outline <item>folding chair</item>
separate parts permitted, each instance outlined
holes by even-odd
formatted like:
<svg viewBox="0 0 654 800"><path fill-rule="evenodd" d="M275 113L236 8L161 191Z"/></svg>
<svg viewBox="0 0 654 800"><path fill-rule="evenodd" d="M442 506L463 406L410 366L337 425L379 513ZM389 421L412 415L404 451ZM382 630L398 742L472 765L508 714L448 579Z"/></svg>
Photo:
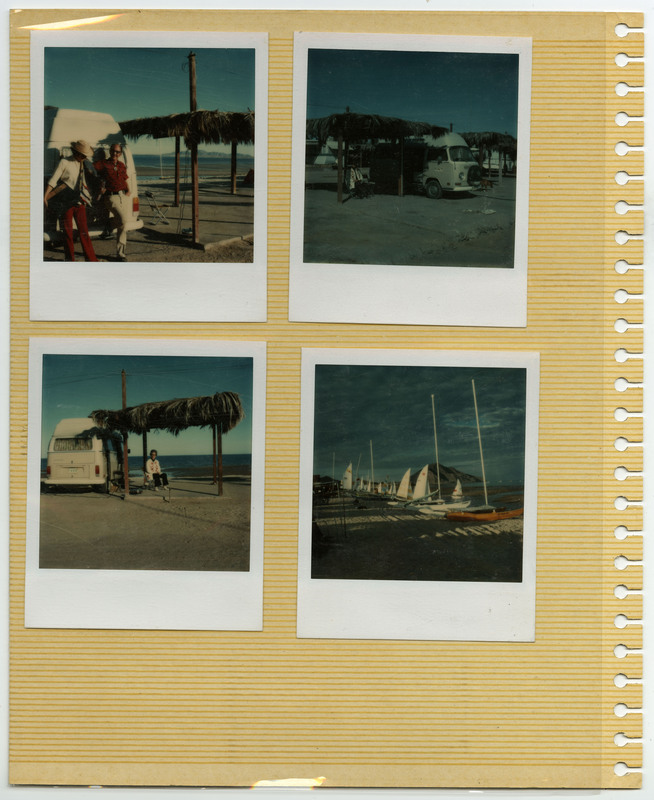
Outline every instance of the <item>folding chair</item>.
<svg viewBox="0 0 654 800"><path fill-rule="evenodd" d="M151 191L145 191L144 194L147 198L153 215L152 225L156 224L159 222L168 226L170 223L166 218L167 209L171 207L169 204L160 204L154 195Z"/></svg>

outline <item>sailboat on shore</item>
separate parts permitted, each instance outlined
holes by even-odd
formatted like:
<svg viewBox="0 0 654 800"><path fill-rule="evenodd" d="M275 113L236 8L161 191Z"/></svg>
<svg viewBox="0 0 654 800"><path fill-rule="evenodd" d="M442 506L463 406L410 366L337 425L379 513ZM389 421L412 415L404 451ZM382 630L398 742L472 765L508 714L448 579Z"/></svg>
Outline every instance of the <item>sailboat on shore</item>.
<svg viewBox="0 0 654 800"><path fill-rule="evenodd" d="M443 500L440 476L440 470L434 394L431 398L435 455L435 470L437 482L437 489L432 493L429 483L429 464L425 465L419 474L413 496L410 505L414 505L421 511L437 516L444 516L448 510L465 509L470 505L471 500L462 500L463 493L460 481L456 483L460 494L454 497L454 492L450 501Z"/></svg>
<svg viewBox="0 0 654 800"><path fill-rule="evenodd" d="M483 522L502 520L522 516L524 512L523 508L510 509L502 508L498 508L488 504L488 496L481 434L478 411L475 383L473 378L472 383L472 388L477 428L484 493L485 504L481 506L476 506L467 510L451 510L445 515L447 520L458 521L485 521Z"/></svg>

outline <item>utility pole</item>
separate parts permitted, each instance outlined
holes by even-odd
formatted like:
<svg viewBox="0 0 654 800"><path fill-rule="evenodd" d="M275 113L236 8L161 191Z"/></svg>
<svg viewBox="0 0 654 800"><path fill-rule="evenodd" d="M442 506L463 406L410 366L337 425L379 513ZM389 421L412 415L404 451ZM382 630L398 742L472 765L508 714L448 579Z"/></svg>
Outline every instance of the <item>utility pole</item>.
<svg viewBox="0 0 654 800"><path fill-rule="evenodd" d="M125 498L129 498L129 486L128 441L128 435L126 429L123 432L123 462L124 484L124 492ZM126 375L125 370L121 370L122 394L122 407L123 411L127 408L126 395Z"/></svg>
<svg viewBox="0 0 654 800"><path fill-rule="evenodd" d="M197 246L200 244L199 239L199 190L198 167L198 152L197 141L191 142L191 171L192 193L192 234L193 244ZM196 63L195 61L196 55L193 51L188 54L189 64L190 92L190 111L193 112L197 110L196 86Z"/></svg>

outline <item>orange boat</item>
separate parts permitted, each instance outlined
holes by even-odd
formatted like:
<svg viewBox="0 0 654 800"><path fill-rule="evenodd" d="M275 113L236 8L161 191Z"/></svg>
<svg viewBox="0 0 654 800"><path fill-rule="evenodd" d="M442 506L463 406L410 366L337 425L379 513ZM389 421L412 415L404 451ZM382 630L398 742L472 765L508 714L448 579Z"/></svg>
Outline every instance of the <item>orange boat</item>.
<svg viewBox="0 0 654 800"><path fill-rule="evenodd" d="M473 510L461 511L454 511L450 512L445 515L446 519L456 521L476 521L489 522L513 518L522 516L524 512L523 508L507 510L503 509L489 510L481 510L475 513Z"/></svg>

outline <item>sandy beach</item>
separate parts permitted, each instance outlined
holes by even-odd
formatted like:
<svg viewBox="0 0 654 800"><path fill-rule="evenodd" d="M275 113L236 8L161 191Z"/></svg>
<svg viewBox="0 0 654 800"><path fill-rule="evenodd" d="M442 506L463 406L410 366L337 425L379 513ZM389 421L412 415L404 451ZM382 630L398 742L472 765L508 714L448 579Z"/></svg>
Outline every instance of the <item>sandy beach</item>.
<svg viewBox="0 0 654 800"><path fill-rule="evenodd" d="M523 519L519 518L487 523L461 523L433 517L413 507L393 506L382 500L371 500L345 497L314 506L312 578L387 580L492 581L509 582L521 580Z"/></svg>
<svg viewBox="0 0 654 800"><path fill-rule="evenodd" d="M329 169L311 167L306 172L304 252L305 262L434 266L513 267L515 223L515 178L505 177L485 191L464 192L446 195L437 201L420 194L405 194L404 198L391 194L379 194L363 199L345 196L345 202L339 205L336 198L336 171Z"/></svg>
<svg viewBox="0 0 654 800"><path fill-rule="evenodd" d="M250 517L250 475L235 472L224 477L222 496L218 496L216 487L205 476L171 481L170 492L146 490L123 499L120 494L104 494L92 491L54 491L41 494L40 536L40 567L64 569L104 569L248 571L249 567ZM137 492L142 486L142 480L133 480L130 487Z"/></svg>

